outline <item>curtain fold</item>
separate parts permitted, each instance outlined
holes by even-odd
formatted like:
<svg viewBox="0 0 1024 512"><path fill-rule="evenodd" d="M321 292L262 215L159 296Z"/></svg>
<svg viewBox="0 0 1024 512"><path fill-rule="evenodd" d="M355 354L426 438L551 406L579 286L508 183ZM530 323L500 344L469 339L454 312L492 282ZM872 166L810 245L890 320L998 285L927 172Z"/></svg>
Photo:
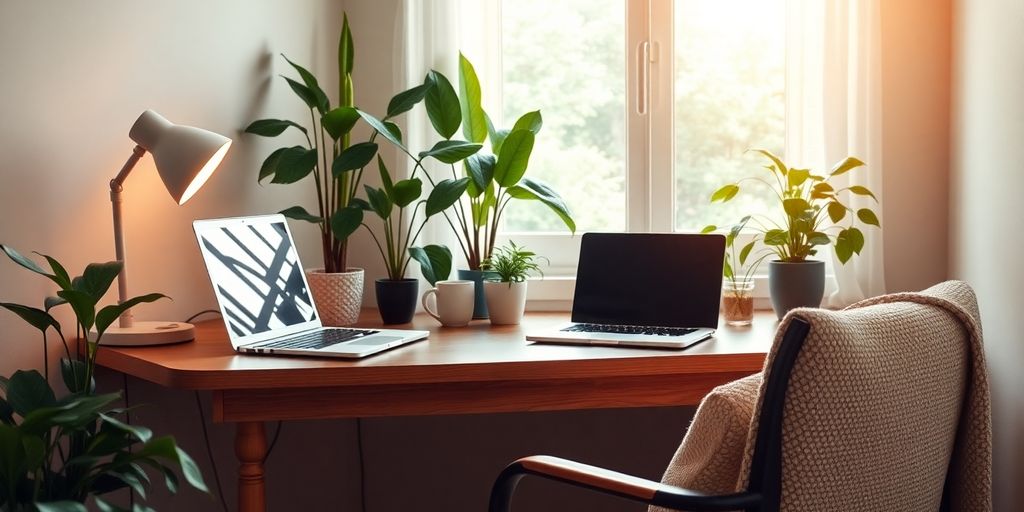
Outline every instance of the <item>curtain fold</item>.
<svg viewBox="0 0 1024 512"><path fill-rule="evenodd" d="M882 188L880 6L878 0L789 0L787 4L786 155L791 164L824 171L848 156L856 156L868 165L834 179L837 188L856 184L868 187L881 200ZM831 261L837 288L823 303L829 307L843 307L864 298L885 293L882 232L876 227L864 226L865 245L861 254L842 264L833 255ZM866 196L854 196L847 203L852 209L871 208L882 218L881 204Z"/></svg>

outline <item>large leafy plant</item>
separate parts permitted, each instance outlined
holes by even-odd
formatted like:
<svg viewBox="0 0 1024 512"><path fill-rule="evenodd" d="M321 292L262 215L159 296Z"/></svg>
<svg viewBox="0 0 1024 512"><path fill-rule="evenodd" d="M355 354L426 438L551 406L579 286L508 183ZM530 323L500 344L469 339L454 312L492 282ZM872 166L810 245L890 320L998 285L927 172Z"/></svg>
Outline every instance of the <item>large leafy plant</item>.
<svg viewBox="0 0 1024 512"><path fill-rule="evenodd" d="M545 258L537 256L534 252L528 250L509 241L507 245L497 248L492 256L483 262L483 267L494 273L487 280L510 283L524 282L532 271L544 276L537 261Z"/></svg>
<svg viewBox="0 0 1024 512"><path fill-rule="evenodd" d="M835 187L831 181L866 164L855 157L849 157L838 163L825 175L814 174L808 169L789 168L780 158L767 150L756 149L771 162L765 167L771 177L753 176L724 186L712 193L711 202L728 202L740 192L742 183L750 181L767 187L776 195L782 210L781 223L771 216L761 215L745 216L738 225L740 230L750 225L758 234L740 249L738 261L744 265L757 242L761 241L780 262L801 262L817 253L817 247L833 244L839 261L844 264L863 250L865 238L857 224L881 227L878 217L871 208L862 208L855 210L844 203L842 198L854 194L878 199L868 188L858 185ZM730 233L734 244L738 231L735 226ZM712 225L704 228L705 232L717 230L717 226ZM844 226L839 224L848 219L850 224Z"/></svg>
<svg viewBox="0 0 1024 512"><path fill-rule="evenodd" d="M435 131L442 138L432 148L415 155L402 143L399 131L363 111L359 113L375 130L415 161L413 176L421 169L426 158L436 160L450 169L450 177L439 178L423 172L435 190L441 189L445 198L453 194L462 199L440 211L458 238L460 247L470 269L479 270L493 252L502 216L511 199L539 201L546 205L575 233L575 223L565 202L552 188L540 181L525 176L537 134L543 125L540 111L528 112L520 117L510 130L496 128L482 107L481 87L475 70L470 61L460 54L458 94L446 76L434 70L429 72L423 85L413 90L422 95L429 119ZM461 126L465 140L453 139ZM484 141L490 141L490 151L482 150Z"/></svg>
<svg viewBox="0 0 1024 512"><path fill-rule="evenodd" d="M155 437L149 428L128 424L124 418L129 410L115 406L122 393L96 394L94 379L95 363L104 333L123 312L136 305L165 298L160 294L149 294L132 298L122 303L98 308L99 302L121 270L121 262L89 264L81 276L73 278L56 259L42 254L50 267L49 271L10 247L0 246L4 253L16 263L53 281L60 288L55 297L46 297L43 309L12 303L0 303L0 307L14 313L41 332L44 350L43 375L36 370L19 370L9 378L0 378L0 510L86 511L85 502L91 496L100 510L122 510L98 496L129 487L144 500L152 481L145 468L158 472L169 491L176 492L180 483L175 470L180 470L188 484L205 492L207 488L196 464L169 436ZM69 393L59 399L51 385L47 357L48 334L52 329L63 343L64 353L60 366L61 378ZM51 309L66 304L73 310L76 322L76 341L81 340L86 349L83 357L73 353L61 325L51 314ZM151 510L137 503L136 510Z"/></svg>
<svg viewBox="0 0 1024 512"><path fill-rule="evenodd" d="M263 119L252 122L245 131L252 134L268 137L277 137L290 128L300 131L305 136L306 144L279 148L270 154L261 165L258 181L270 178L271 183L292 184L312 175L317 197L317 211L312 213L298 205L280 212L290 218L319 224L325 272L331 273L347 271L347 239L360 226L363 210L353 203L362 177L362 169L374 158L378 145L371 141L359 144L350 144L351 130L360 118L354 106L354 95L352 75L354 55L351 31L346 16L344 20L338 48L339 86L338 106L334 107L315 76L305 68L285 58L298 74L301 82L287 77L283 77L291 89L310 110L309 129L298 122L282 119Z"/></svg>

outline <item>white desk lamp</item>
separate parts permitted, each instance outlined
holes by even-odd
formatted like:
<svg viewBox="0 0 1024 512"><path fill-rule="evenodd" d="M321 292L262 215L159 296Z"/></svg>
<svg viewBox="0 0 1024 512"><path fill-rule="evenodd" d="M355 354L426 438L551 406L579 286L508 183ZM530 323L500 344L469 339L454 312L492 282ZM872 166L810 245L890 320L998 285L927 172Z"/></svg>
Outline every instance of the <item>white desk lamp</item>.
<svg viewBox="0 0 1024 512"><path fill-rule="evenodd" d="M128 135L137 145L120 171L110 182L110 196L112 204L116 255L122 266L118 279L119 303L128 300L121 206L124 181L141 158L147 151L152 154L161 179L173 199L180 205L189 200L214 172L228 150L231 140L221 135L202 129L174 124L155 112L147 110L136 120ZM159 345L194 340L194 326L184 322L152 321L134 321L132 313L129 309L119 317L119 326L109 328L104 334L103 343L107 345L129 346Z"/></svg>

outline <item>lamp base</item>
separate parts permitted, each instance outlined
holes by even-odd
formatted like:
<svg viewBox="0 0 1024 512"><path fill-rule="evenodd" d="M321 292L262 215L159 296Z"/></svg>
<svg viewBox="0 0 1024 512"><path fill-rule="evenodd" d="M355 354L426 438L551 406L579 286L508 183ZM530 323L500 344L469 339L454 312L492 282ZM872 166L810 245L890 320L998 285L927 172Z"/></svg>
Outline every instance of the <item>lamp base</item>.
<svg viewBox="0 0 1024 512"><path fill-rule="evenodd" d="M104 333L101 344L107 346L151 346L173 344L191 341L195 338L194 325L183 322L157 321L136 321L132 327L125 328L114 326L107 329Z"/></svg>

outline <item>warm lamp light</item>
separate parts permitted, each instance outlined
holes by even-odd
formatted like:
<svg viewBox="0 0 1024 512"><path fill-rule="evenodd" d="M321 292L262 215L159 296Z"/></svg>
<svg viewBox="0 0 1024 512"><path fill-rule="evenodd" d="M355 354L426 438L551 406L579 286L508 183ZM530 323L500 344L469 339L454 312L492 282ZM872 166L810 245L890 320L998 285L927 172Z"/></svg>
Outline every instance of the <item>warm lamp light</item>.
<svg viewBox="0 0 1024 512"><path fill-rule="evenodd" d="M148 152L152 154L158 172L166 188L174 200L180 205L189 200L208 179L228 151L231 140L221 135L202 129L174 124L155 112L147 110L136 120L128 135L137 145L119 173L110 182L110 194L112 205L116 255L122 266L118 279L119 303L128 299L121 206L124 181L144 154ZM189 323L158 321L135 322L130 310L119 317L119 326L109 328L104 335L104 344L126 346L159 345L194 340L194 327Z"/></svg>

